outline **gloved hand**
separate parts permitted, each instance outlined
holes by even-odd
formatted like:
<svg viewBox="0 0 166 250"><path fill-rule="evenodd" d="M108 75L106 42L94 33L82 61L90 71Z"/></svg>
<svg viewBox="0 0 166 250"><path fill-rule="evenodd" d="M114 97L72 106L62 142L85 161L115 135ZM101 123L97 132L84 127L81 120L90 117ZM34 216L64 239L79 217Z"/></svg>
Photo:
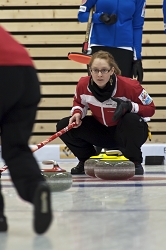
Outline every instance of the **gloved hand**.
<svg viewBox="0 0 166 250"><path fill-rule="evenodd" d="M135 60L133 63L133 65L132 74L134 78L138 78L137 79L140 83L141 84L142 84L143 78L143 71L142 62L140 58L139 60Z"/></svg>
<svg viewBox="0 0 166 250"><path fill-rule="evenodd" d="M130 112L131 112L132 108L132 103L129 101L124 101L118 98L111 97L111 99L116 102L117 102L117 106L114 113L112 120L115 121L116 121L124 115L125 113Z"/></svg>
<svg viewBox="0 0 166 250"><path fill-rule="evenodd" d="M115 24L117 22L117 18L116 14L112 14L110 15L106 13L102 13L104 14L101 14L99 19L101 19L99 20L107 25Z"/></svg>

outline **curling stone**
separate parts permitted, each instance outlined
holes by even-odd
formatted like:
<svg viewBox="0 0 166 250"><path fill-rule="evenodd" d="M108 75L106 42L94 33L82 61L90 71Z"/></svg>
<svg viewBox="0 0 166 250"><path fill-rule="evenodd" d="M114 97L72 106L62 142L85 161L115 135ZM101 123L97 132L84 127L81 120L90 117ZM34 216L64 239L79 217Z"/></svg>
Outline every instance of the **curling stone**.
<svg viewBox="0 0 166 250"><path fill-rule="evenodd" d="M107 161L105 160L114 161L129 161L128 159L123 156L121 151L117 150L108 150L110 151L106 151L106 153L99 154L98 156L94 156L90 157L91 158L86 161L85 162L84 168L85 170L85 174L92 177L96 177L94 172L94 168L95 168L97 163L101 160Z"/></svg>
<svg viewBox="0 0 166 250"><path fill-rule="evenodd" d="M134 163L128 160L128 161L110 161L102 159L103 160L98 161L95 166L94 171L96 177L105 180L126 180L132 178L135 174L135 167Z"/></svg>
<svg viewBox="0 0 166 250"><path fill-rule="evenodd" d="M68 172L67 171L62 169L62 171L58 164L55 161L51 160L49 161L45 161L41 162L45 165L48 165L53 164L53 168L51 169L41 169L42 174L46 180L48 184L49 185L52 192L58 192L68 190L72 185L72 175Z"/></svg>
<svg viewBox="0 0 166 250"><path fill-rule="evenodd" d="M96 165L99 160L100 159L89 159L85 161L84 166L85 174L91 177L96 177L94 171L94 169Z"/></svg>

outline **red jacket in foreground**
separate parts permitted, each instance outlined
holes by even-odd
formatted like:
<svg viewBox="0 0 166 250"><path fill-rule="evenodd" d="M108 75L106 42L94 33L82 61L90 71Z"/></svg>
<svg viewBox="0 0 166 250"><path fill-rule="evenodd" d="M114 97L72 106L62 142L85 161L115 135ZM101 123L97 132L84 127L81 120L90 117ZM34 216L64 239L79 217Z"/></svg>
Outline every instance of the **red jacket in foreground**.
<svg viewBox="0 0 166 250"><path fill-rule="evenodd" d="M82 114L83 119L87 113L88 107L91 111L91 112L95 119L106 126L113 126L117 124L117 122L112 121L112 118L117 105L117 103L110 98L102 103L95 98L92 93L88 88L90 77L91 76L81 77L77 85L72 108L71 113L72 115L78 112ZM133 107L131 112L136 113L143 117L145 121L149 121L151 116L153 116L155 112L155 108L153 100L137 80L133 80L133 79L120 76L116 76L116 82L115 87L113 91L112 96L113 97L119 98L125 101L131 101Z"/></svg>
<svg viewBox="0 0 166 250"><path fill-rule="evenodd" d="M32 61L28 53L25 48L10 35L5 29L0 26L0 66L34 66Z"/></svg>

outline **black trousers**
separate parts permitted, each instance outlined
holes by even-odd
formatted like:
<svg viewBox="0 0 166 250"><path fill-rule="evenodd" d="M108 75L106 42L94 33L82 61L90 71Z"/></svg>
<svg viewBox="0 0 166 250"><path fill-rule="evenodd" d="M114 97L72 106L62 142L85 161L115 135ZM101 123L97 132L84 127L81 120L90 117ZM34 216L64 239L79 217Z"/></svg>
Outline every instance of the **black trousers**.
<svg viewBox="0 0 166 250"><path fill-rule="evenodd" d="M118 66L121 71L121 75L123 76L132 78L133 77L132 75L133 57L133 51L128 50L119 48L108 47L104 46L93 46L91 47L92 51L92 54L100 50L106 51L113 55L114 58Z"/></svg>
<svg viewBox="0 0 166 250"><path fill-rule="evenodd" d="M101 124L95 119L91 116L87 116L82 119L82 123L80 127L74 128L61 136L61 139L79 160L84 161L90 157L96 155L96 151L94 145L98 147L113 149L117 149L121 150L125 157L134 162L142 163L142 156L141 147L147 139L148 135L148 126L139 115L132 113L127 113L119 122L117 126L107 127ZM59 121L57 125L57 132L63 128L68 125L69 119L71 117L66 117Z"/></svg>
<svg viewBox="0 0 166 250"><path fill-rule="evenodd" d="M31 135L32 130L35 119L36 112L38 104L40 100L40 88L38 79L36 74L36 70L32 67L16 66L0 66L0 124L1 134L2 156L10 172L11 178L16 189L19 194L23 199L32 203L35 190L39 182L44 180L39 167L33 155L31 150L28 145L28 141Z"/></svg>

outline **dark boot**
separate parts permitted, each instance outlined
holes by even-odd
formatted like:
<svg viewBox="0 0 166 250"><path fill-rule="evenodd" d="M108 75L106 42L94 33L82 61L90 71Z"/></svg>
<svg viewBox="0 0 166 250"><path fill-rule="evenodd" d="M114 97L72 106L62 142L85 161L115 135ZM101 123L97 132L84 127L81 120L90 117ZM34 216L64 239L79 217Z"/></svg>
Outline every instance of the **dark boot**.
<svg viewBox="0 0 166 250"><path fill-rule="evenodd" d="M144 170L141 163L134 163L135 165L135 175L144 175Z"/></svg>
<svg viewBox="0 0 166 250"><path fill-rule="evenodd" d="M0 232L6 232L8 228L7 223L6 217L5 216L0 214Z"/></svg>
<svg viewBox="0 0 166 250"><path fill-rule="evenodd" d="M34 229L36 233L41 234L45 232L49 227L51 223L52 219L51 202L51 198L50 189L47 183L43 181L44 182L39 183L39 184L36 190L34 198Z"/></svg>
<svg viewBox="0 0 166 250"><path fill-rule="evenodd" d="M79 161L79 162L76 167L72 168L71 170L71 174L74 175L78 175L85 174L84 167L84 162L83 161Z"/></svg>

